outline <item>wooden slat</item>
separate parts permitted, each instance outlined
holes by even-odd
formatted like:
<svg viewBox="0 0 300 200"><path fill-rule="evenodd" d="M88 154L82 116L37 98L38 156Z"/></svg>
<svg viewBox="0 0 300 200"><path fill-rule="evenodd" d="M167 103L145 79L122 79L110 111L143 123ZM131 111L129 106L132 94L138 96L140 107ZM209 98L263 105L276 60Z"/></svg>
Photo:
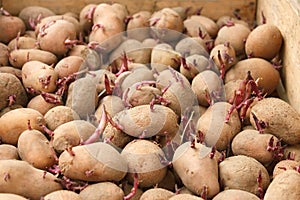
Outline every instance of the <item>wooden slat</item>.
<svg viewBox="0 0 300 200"><path fill-rule="evenodd" d="M283 84L286 90L287 97L290 104L300 113L300 33L300 6L298 0L258 0L257 11L257 19L260 24L261 20L261 11L265 15L267 22L276 25L280 30L284 38L284 42L282 50L283 66L282 74L283 80Z"/></svg>
<svg viewBox="0 0 300 200"><path fill-rule="evenodd" d="M255 18L256 0L192 0L128 0L114 0L113 2L125 3L127 7L131 14L141 10L147 10L152 11L160 9L164 7L182 6L191 8L190 13L194 12L198 9L203 8L203 14L212 18L215 19L223 15L232 15L235 10L239 10L242 18L246 20L252 24ZM49 8L58 14L62 14L71 10L76 13L80 12L81 8L90 3L94 3L98 4L102 2L111 3L113 0L81 0L74 1L68 0L26 0L22 1L18 0L2 0L3 5L5 9L12 13L13 15L17 15L21 10L23 8L27 6L37 5L42 6Z"/></svg>

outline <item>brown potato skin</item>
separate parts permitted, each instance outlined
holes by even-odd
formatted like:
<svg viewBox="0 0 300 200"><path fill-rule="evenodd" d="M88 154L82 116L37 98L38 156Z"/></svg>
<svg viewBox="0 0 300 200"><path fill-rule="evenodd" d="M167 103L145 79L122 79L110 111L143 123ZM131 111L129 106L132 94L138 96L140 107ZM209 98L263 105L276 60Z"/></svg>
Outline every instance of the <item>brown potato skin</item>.
<svg viewBox="0 0 300 200"><path fill-rule="evenodd" d="M300 192L298 188L300 184L300 173L294 170L288 170L284 172L275 177L273 181L271 183L266 191L264 198L264 200L283 200L300 199Z"/></svg>
<svg viewBox="0 0 300 200"><path fill-rule="evenodd" d="M44 115L51 109L59 105L61 105L63 104L62 100L61 103L52 103L46 102L44 98L40 95L37 95L30 100L27 105L27 108L31 108L36 110L40 112L43 116ZM52 95L58 99L62 98L58 96L59 95L51 94Z"/></svg>
<svg viewBox="0 0 300 200"><path fill-rule="evenodd" d="M298 162L294 160L282 160L278 162L275 166L273 172L273 179L278 175L286 171L287 170L295 170L300 164L300 162Z"/></svg>
<svg viewBox="0 0 300 200"><path fill-rule="evenodd" d="M121 156L118 151L108 144L100 142L90 144L77 146L71 149L75 156L69 154L69 152L65 151L59 156L59 167L64 175L70 178L85 181L95 182L112 181L118 181L122 180L125 176L127 172L127 163ZM114 166L113 168L110 166Z"/></svg>
<svg viewBox="0 0 300 200"><path fill-rule="evenodd" d="M57 73L60 79L61 78L66 77L70 75L79 71L84 70L84 65L83 67L84 60L82 57L76 56L67 56L69 57L62 58L56 65L54 69Z"/></svg>
<svg viewBox="0 0 300 200"><path fill-rule="evenodd" d="M230 189L238 189L247 191L254 194L258 196L259 194L257 189L258 187L257 178L259 175L259 171L261 171L262 179L262 185L264 192L270 184L270 178L268 173L265 167L253 158L241 155L237 156L232 156L227 158L219 164L220 181L221 185L225 190Z"/></svg>
<svg viewBox="0 0 300 200"><path fill-rule="evenodd" d="M22 132L28 129L28 120L30 120L30 124L32 128L38 130L42 131L42 129L39 125L45 125L45 121L42 114L41 114L37 111L33 109L27 108L17 108L19 109L12 110L3 115L0 119L0 136L3 142L8 144L17 145L18 139ZM11 123L14 122L16 123Z"/></svg>
<svg viewBox="0 0 300 200"><path fill-rule="evenodd" d="M27 162L32 165L36 168L41 169L45 169L52 166L56 163L56 156L51 146L49 141L44 134L37 130L25 130L20 136L18 140L18 152L21 159Z"/></svg>
<svg viewBox="0 0 300 200"><path fill-rule="evenodd" d="M9 73L0 73L0 86L1 90L0 97L0 110L10 105L8 100L9 96L13 95L17 95L16 96L14 104L23 105L21 106L26 106L28 99L26 92L22 84L18 78L14 75Z"/></svg>
<svg viewBox="0 0 300 200"><path fill-rule="evenodd" d="M31 37L26 36L22 36L18 38L18 42L16 37L15 39L14 39L9 42L8 46L11 51L17 49L32 49L37 48L36 39L35 39Z"/></svg>
<svg viewBox="0 0 300 200"><path fill-rule="evenodd" d="M126 145L122 150L121 155L127 162L129 171L126 177L129 183L133 184L133 175L135 171L138 175L139 183L139 187L144 188L150 187L162 181L165 176L167 172L167 167L160 162L158 154L164 157L164 153L159 146L150 141L142 139L136 139Z"/></svg>
<svg viewBox="0 0 300 200"><path fill-rule="evenodd" d="M178 194L176 195L172 196L174 197L169 198L169 200L205 200L202 198L194 195L188 194Z"/></svg>
<svg viewBox="0 0 300 200"><path fill-rule="evenodd" d="M48 128L53 131L59 126L70 121L76 120L80 120L80 118L76 112L69 107L61 105L57 105L59 106L54 107L47 112L44 116L45 120L46 123Z"/></svg>
<svg viewBox="0 0 300 200"><path fill-rule="evenodd" d="M280 77L279 72L275 69L274 68L271 63L263 59L259 58L252 58L248 59L242 60L238 62L228 70L225 76L225 83L229 82L229 81L241 79L243 80L246 76L248 71L250 71L253 78L255 80L259 79L258 84L259 89L260 89L266 94L271 94L276 88L279 82Z"/></svg>
<svg viewBox="0 0 300 200"><path fill-rule="evenodd" d="M270 60L274 58L280 50L283 40L280 30L274 25L268 24L263 24L257 27L249 34L245 44L245 48L246 54L251 56L252 57L258 57Z"/></svg>
<svg viewBox="0 0 300 200"><path fill-rule="evenodd" d="M151 188L153 189L149 189L144 192L140 198L140 200L163 200L168 199L175 195L176 194L168 190L160 188Z"/></svg>
<svg viewBox="0 0 300 200"><path fill-rule="evenodd" d="M75 200L81 200L83 199L79 196L80 195L72 191L66 190L58 190L53 192L52 192L48 194L45 196L44 197L45 200L66 200L70 199Z"/></svg>
<svg viewBox="0 0 300 200"><path fill-rule="evenodd" d="M13 160L0 160L0 174L8 174L8 179L0 178L0 193L11 193L20 195L33 200L40 200L41 197L51 192L62 189L61 185L54 180L58 179L50 173L45 174L43 170L36 169L25 161Z"/></svg>
<svg viewBox="0 0 300 200"><path fill-rule="evenodd" d="M22 35L25 33L25 25L23 21L19 18L15 16L10 16L0 15L0 27L1 33L0 38L0 42L7 44L14 38L18 35L18 33L19 31L21 36Z"/></svg>
<svg viewBox="0 0 300 200"><path fill-rule="evenodd" d="M18 150L15 146L7 144L1 144L0 147L0 160L13 159L17 160L19 159Z"/></svg>
<svg viewBox="0 0 300 200"><path fill-rule="evenodd" d="M269 125L263 130L266 132L276 136L278 138L283 140L286 144L292 145L300 143L300 114L290 105L286 102L278 98L271 97L269 98L264 98L263 100L259 101L251 108L251 112L259 119L257 120L262 120ZM250 115L250 121L253 127L256 127L253 117L253 115Z"/></svg>
<svg viewBox="0 0 300 200"><path fill-rule="evenodd" d="M279 140L276 137L272 135L267 133L261 134L256 130L244 130L236 135L233 139L231 145L232 151L234 155L242 155L249 156L254 158L260 162L265 166L271 163L274 159L274 151L268 151L267 148L270 140L273 136L274 142L275 145Z"/></svg>
<svg viewBox="0 0 300 200"><path fill-rule="evenodd" d="M243 200L259 200L259 198L255 195L249 192L243 190L231 189L227 189L229 190L225 190L216 195L212 200L238 200L236 199Z"/></svg>
<svg viewBox="0 0 300 200"><path fill-rule="evenodd" d="M1 66L0 69L0 73L9 73L15 75L20 81L22 77L22 73L21 70L10 66Z"/></svg>
<svg viewBox="0 0 300 200"><path fill-rule="evenodd" d="M6 45L2 43L0 43L0 66L7 66L9 64L8 60L9 62L8 58L9 60L8 54L9 56L8 52L9 54L9 47Z"/></svg>
<svg viewBox="0 0 300 200"><path fill-rule="evenodd" d="M129 21L127 25L127 36L130 38L136 39L137 40L142 41L145 39L150 37L149 20L151 16L151 12L147 11L140 11L130 16L132 17Z"/></svg>
<svg viewBox="0 0 300 200"><path fill-rule="evenodd" d="M124 193L122 189L115 184L111 182L100 182L102 183L98 183L92 184L88 186L79 193L79 197L80 196L82 200L108 200L106 199L115 200L123 200L124 196Z"/></svg>
<svg viewBox="0 0 300 200"><path fill-rule="evenodd" d="M288 145L284 150L284 159L288 159L288 157L289 153L290 153L294 154L294 158L295 156L294 160L300 162L300 144L295 144L297 145Z"/></svg>
<svg viewBox="0 0 300 200"><path fill-rule="evenodd" d="M53 53L46 51L38 49L18 49L10 52L10 54L9 61L11 65L19 69L22 69L23 66L26 62L31 61L39 61L49 65L55 64L57 62L57 58Z"/></svg>

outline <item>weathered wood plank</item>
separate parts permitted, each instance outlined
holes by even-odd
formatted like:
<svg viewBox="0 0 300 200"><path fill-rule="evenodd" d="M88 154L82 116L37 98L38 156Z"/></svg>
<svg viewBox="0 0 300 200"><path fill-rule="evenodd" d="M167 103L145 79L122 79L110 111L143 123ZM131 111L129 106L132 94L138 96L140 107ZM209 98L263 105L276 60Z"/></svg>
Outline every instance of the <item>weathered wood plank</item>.
<svg viewBox="0 0 300 200"><path fill-rule="evenodd" d="M282 74L283 80L283 84L286 90L286 93L290 104L300 113L300 33L300 6L298 0L272 0L272 4L270 0L258 0L257 9L257 20L259 24L261 21L261 11L265 15L267 22L276 25L280 30L284 38L284 42L282 50L283 66Z"/></svg>
<svg viewBox="0 0 300 200"><path fill-rule="evenodd" d="M247 21L252 24L255 18L256 0L230 0L232 1L224 0L158 0L148 0L144 1L140 0L114 0L113 2L125 3L128 9L131 14L141 10L147 10L152 11L160 9L164 7L173 7L177 6L190 7L190 13L194 12L198 9L202 8L202 14L215 19L223 15L233 15L233 11L238 11L243 19ZM78 14L82 8L86 5L90 3L98 4L102 2L111 3L111 0L79 0L75 1L65 0L28 0L24 1L16 0L2 0L3 7L14 15L18 14L21 10L23 8L27 6L37 5L42 6L49 8L58 14L62 14L69 11L72 11Z"/></svg>

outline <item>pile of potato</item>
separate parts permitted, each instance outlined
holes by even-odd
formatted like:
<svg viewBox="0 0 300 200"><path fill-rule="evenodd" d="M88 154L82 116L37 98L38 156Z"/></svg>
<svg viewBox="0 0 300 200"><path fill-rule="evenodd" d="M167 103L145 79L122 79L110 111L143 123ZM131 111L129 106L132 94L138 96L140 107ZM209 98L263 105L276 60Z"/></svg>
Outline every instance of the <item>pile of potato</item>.
<svg viewBox="0 0 300 200"><path fill-rule="evenodd" d="M189 13L184 7L166 8L155 12L141 11L130 16L125 6L117 3L111 4L87 4L78 15L70 12L63 15L57 15L49 9L36 6L26 7L16 16L12 16L3 8L0 12L0 199L65 200L139 199L144 200L211 200L232 199L255 200L296 200L300 198L300 115L286 102L278 98L276 89L280 81L279 53L284 39L276 26L266 23L253 28L243 20L228 16L224 16L214 21L200 14Z"/></svg>

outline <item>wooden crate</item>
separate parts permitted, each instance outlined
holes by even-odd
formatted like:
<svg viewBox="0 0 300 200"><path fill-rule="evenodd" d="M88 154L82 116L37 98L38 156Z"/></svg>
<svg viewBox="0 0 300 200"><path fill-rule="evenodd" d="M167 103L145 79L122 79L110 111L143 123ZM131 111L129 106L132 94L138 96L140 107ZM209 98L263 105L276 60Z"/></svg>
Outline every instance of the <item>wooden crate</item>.
<svg viewBox="0 0 300 200"><path fill-rule="evenodd" d="M300 53L300 0L230 0L158 0L160 1L152 0L143 1L139 0L114 0L113 2L125 3L130 13L134 13L140 10L145 10L154 11L166 7L172 7L179 6L190 7L190 13L194 12L198 9L202 9L202 14L215 19L223 15L233 15L234 12L238 12L243 19L252 25L256 20L258 24L261 23L261 13L262 11L267 19L267 23L275 24L281 31L284 38L284 42L281 54L283 59L282 84L278 90L281 97L287 101L300 113L300 77ZM13 14L17 15L21 9L27 6L37 5L47 7L49 8L58 14L62 14L69 11L79 13L84 6L90 3L98 4L102 2L110 3L113 1L103 0L79 0L77 1L63 0L0 0L0 5Z"/></svg>

